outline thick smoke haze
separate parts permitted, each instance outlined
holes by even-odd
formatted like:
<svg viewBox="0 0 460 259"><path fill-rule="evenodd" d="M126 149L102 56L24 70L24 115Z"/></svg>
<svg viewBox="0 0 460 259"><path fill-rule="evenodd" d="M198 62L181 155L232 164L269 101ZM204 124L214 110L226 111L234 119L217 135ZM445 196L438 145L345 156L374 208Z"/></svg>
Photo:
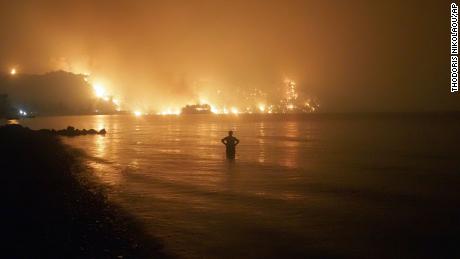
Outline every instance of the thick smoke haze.
<svg viewBox="0 0 460 259"><path fill-rule="evenodd" d="M24 73L44 73L54 70L63 70L78 73L90 73L95 80L103 81L114 95L121 96L131 106L137 105L154 108L196 102L201 99L220 98L219 102L240 102L231 98L233 94L258 88L275 97L286 79L295 80L302 94L317 98L323 111L403 111L460 110L459 96L450 94L449 75L450 4L446 1L305 1L210 1L91 1L1 1L0 6L0 66L5 71L14 66Z"/></svg>

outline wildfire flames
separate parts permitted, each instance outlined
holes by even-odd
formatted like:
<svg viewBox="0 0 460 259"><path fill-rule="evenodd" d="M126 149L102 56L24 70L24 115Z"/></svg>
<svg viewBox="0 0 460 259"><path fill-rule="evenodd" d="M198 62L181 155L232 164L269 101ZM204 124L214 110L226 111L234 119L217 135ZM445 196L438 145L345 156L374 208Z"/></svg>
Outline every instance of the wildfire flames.
<svg viewBox="0 0 460 259"><path fill-rule="evenodd" d="M236 105L219 105L211 102L204 98L201 98L196 108L196 113L203 113L203 110L201 110L200 105L206 105L209 113L214 114L227 114L231 115L246 114L251 114L256 113L260 114L297 113L309 113L317 111L320 105L310 99L302 101L297 91L297 86L295 82L291 80L285 80L285 96L276 102L271 103L267 101L254 103L253 105L238 106ZM88 77L83 78L92 86L95 97L104 102L111 103L116 107L116 111L121 111L121 102L119 98L113 98L103 83L97 81L93 81ZM181 115L183 107L177 106L169 106L159 111L148 111L145 109L136 109L131 112L138 117L144 115L152 114L163 115ZM263 99L268 95L259 90L255 89L245 98L246 100L257 99Z"/></svg>

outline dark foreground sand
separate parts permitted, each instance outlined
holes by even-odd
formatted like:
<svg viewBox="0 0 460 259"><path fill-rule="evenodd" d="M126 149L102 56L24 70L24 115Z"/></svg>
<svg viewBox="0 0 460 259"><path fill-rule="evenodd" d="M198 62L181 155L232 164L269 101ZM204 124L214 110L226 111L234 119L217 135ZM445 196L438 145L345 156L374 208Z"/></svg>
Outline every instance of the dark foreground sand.
<svg viewBox="0 0 460 259"><path fill-rule="evenodd" d="M81 166L73 151L62 144L57 137L27 129L17 125L0 126L0 161L2 198L4 201L1 205L2 222L5 226L1 228L2 241L5 248L0 257L7 258L140 258L164 258L160 244L142 230L142 226L129 215L107 201L100 187L83 180Z"/></svg>

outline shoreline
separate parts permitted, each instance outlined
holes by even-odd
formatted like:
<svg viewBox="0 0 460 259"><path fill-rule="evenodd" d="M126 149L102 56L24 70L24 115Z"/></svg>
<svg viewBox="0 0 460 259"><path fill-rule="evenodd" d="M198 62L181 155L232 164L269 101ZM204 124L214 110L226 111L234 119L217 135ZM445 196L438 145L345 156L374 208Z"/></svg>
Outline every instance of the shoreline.
<svg viewBox="0 0 460 259"><path fill-rule="evenodd" d="M53 257L67 258L167 258L159 241L147 234L140 222L117 206L108 201L102 186L98 185L90 179L83 168L80 156L69 147L65 146L58 137L17 125L0 126L0 165L2 172L6 201L3 215L6 226L3 230L7 249L2 255L13 258L26 257L55 258Z"/></svg>

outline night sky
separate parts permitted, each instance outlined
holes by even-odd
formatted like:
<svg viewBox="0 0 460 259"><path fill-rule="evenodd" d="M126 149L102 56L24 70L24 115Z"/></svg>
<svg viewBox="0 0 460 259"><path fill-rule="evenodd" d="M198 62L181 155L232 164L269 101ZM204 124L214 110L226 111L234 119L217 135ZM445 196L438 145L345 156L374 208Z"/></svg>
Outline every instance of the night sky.
<svg viewBox="0 0 460 259"><path fill-rule="evenodd" d="M214 90L221 90L230 95L233 90L257 88L270 93L287 79L294 80L302 92L318 98L323 111L407 111L460 110L460 97L450 93L449 76L450 2L446 1L252 1L221 1L217 0L189 1L94 1L81 0L77 1L0 1L0 67L6 72L13 66L23 73L42 73L60 69L76 73L87 73L107 81L111 91L123 96L128 102L141 102L151 105L162 102L178 103L197 99Z"/></svg>

